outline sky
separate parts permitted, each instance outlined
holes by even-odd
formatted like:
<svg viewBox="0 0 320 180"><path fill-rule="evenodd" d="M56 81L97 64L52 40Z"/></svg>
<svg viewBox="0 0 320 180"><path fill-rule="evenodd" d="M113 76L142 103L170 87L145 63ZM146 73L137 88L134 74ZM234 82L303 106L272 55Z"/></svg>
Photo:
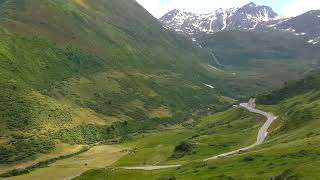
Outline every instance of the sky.
<svg viewBox="0 0 320 180"><path fill-rule="evenodd" d="M135 0L139 3L153 15L157 18L159 18L166 13L173 9L177 9L190 12L199 13L207 13L212 12L220 8L240 7L248 3L253 2L259 5L267 5L273 8L280 15L289 17L298 15L310 10L320 9L320 0Z"/></svg>

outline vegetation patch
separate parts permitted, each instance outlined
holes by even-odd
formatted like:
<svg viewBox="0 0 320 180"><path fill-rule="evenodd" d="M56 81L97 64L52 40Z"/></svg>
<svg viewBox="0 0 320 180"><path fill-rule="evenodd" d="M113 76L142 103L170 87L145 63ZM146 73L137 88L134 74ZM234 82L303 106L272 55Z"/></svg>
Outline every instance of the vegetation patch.
<svg viewBox="0 0 320 180"><path fill-rule="evenodd" d="M32 157L36 154L41 153L45 153L49 152L55 148L55 143L53 140L46 138L26 138L20 137L23 139L21 139L17 137L14 139L7 143L11 145L1 146L0 149L0 164L6 164Z"/></svg>
<svg viewBox="0 0 320 180"><path fill-rule="evenodd" d="M181 158L186 155L190 155L192 152L193 148L191 144L187 142L182 142L178 144L175 148L173 153L171 157L173 159L177 159Z"/></svg>

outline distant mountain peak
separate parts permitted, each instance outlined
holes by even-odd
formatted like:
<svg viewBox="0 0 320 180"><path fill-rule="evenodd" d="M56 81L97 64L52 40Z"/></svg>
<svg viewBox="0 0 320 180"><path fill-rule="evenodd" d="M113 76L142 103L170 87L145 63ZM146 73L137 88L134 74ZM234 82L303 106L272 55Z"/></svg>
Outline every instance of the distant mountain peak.
<svg viewBox="0 0 320 180"><path fill-rule="evenodd" d="M174 9L169 12L170 13L179 13L181 11L178 9Z"/></svg>
<svg viewBox="0 0 320 180"><path fill-rule="evenodd" d="M255 2L251 2L248 4L244 6L254 7L257 7L257 4L253 3Z"/></svg>
<svg viewBox="0 0 320 180"><path fill-rule="evenodd" d="M159 19L160 21L165 27L192 37L193 38L199 34L205 33L210 34L226 30L255 31L263 32L270 31L286 32L291 33L297 36L304 36L309 44L320 44L320 10L314 10L306 12L296 17L283 17L278 15L271 7L263 5L258 5L252 2L241 7L225 9L220 8L213 12L205 14L198 14L189 12L185 12L175 9L169 12Z"/></svg>
<svg viewBox="0 0 320 180"><path fill-rule="evenodd" d="M254 29L258 23L268 21L278 16L270 7L266 6L258 6L252 2L239 8L219 9L213 12L206 14L197 14L188 12L184 12L173 10L164 15L160 20L165 26L170 28L176 31L181 32L185 34L192 35L200 33L212 33L224 30L245 30Z"/></svg>

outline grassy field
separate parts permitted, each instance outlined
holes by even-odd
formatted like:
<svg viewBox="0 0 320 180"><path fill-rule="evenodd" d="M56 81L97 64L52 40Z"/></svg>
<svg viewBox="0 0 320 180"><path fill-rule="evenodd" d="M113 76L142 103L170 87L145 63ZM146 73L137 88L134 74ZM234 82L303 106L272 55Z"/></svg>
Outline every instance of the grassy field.
<svg viewBox="0 0 320 180"><path fill-rule="evenodd" d="M31 159L33 160L28 160L21 162L16 163L8 165L0 165L0 174L1 174L10 170L17 169L25 168L32 165L36 164L36 163L57 157L74 153L80 151L82 147L81 145L70 145L61 143L61 144L56 145L56 146L55 150L49 153L43 154L39 154Z"/></svg>
<svg viewBox="0 0 320 180"><path fill-rule="evenodd" d="M132 154L129 154L122 158L113 165L117 166L132 166L147 165L151 165L160 164L166 162L171 155L176 145L180 142L188 138L194 132L189 129L179 129L177 130L172 130L160 132L142 134L135 138L134 140L123 145L127 149L136 151Z"/></svg>
<svg viewBox="0 0 320 180"><path fill-rule="evenodd" d="M199 160L243 147L254 143L256 139L256 135L260 126L261 126L265 118L246 112L245 110L234 108L222 113L220 113L201 119L194 128L188 128L178 129L160 132L150 133L139 135L124 145L125 147L133 152L122 158L113 165L115 166L128 166L151 165L185 163L194 160ZM184 141L192 146L192 151L179 158L172 158L175 147Z"/></svg>
<svg viewBox="0 0 320 180"><path fill-rule="evenodd" d="M6 179L19 180L31 180L35 179L54 180L58 180L65 179L80 175L82 173L90 169L103 168L110 165L119 159L125 154L122 150L122 148L118 146L113 146L106 145L102 146L96 146L86 152L76 156L66 159L57 161L56 163L52 164L45 168L37 169L29 174L8 178Z"/></svg>

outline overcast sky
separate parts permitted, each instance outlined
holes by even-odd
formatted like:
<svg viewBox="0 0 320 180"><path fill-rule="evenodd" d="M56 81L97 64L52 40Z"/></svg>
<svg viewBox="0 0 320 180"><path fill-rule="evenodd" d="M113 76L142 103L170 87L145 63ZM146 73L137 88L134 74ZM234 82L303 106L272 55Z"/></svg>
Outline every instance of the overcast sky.
<svg viewBox="0 0 320 180"><path fill-rule="evenodd" d="M158 18L165 14L167 12L173 9L179 9L184 11L188 11L198 13L206 13L214 11L217 9L222 8L239 7L253 1L254 2L259 5L267 5L271 7L278 13L284 16L295 16L303 13L310 10L316 9L320 9L320 0L136 0L143 6L153 15Z"/></svg>

